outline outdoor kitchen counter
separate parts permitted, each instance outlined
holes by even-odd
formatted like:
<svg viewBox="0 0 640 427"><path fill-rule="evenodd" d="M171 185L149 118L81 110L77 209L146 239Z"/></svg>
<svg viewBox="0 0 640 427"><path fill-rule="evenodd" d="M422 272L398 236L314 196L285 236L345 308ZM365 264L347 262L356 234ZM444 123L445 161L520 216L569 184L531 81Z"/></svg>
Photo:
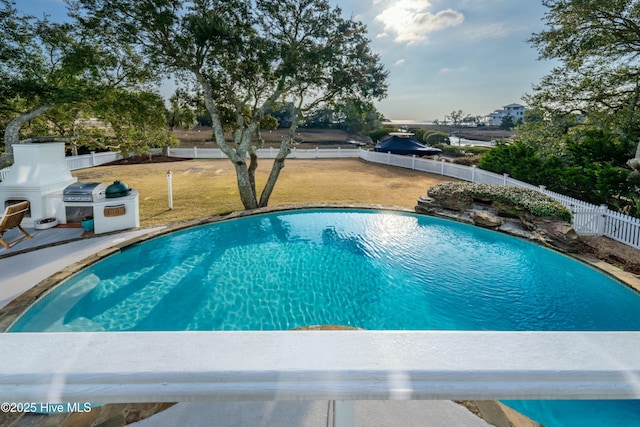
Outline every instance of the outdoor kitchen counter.
<svg viewBox="0 0 640 427"><path fill-rule="evenodd" d="M97 234L140 227L140 210L138 204L138 190L132 190L127 196L108 198L102 194L91 201L81 202L66 203L67 206L72 206L77 209L87 208L91 208L93 212L94 232Z"/></svg>
<svg viewBox="0 0 640 427"><path fill-rule="evenodd" d="M97 234L140 227L139 214L139 198L137 190L132 190L129 194L123 197L111 198L102 197L98 198L92 203L94 215L94 232Z"/></svg>

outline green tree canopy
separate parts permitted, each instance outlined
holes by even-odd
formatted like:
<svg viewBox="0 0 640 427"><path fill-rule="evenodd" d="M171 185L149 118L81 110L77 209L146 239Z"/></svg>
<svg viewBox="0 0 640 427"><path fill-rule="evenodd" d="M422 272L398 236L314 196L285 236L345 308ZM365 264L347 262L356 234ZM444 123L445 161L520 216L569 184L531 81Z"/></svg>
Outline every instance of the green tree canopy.
<svg viewBox="0 0 640 427"><path fill-rule="evenodd" d="M556 67L534 87L534 93L525 97L529 106L542 110L555 120L561 117L581 116L585 124L620 134L630 159L626 164L634 170L628 177L640 189L640 145L637 141L640 136L640 4L637 0L542 0L548 10L545 16L546 30L532 36L530 41L538 50L540 58L560 61L560 65Z"/></svg>
<svg viewBox="0 0 640 427"><path fill-rule="evenodd" d="M375 107L372 102L357 100L359 99L349 99L342 102L323 105L311 111L305 119L304 126L311 128L334 128L344 130L351 133L367 134L373 130L379 129L382 125L383 116Z"/></svg>
<svg viewBox="0 0 640 427"><path fill-rule="evenodd" d="M640 116L638 112L640 97L640 3L636 0L593 0L589 1L563 0L544 0L543 4L548 8L545 18L546 29L529 40L538 51L541 59L559 60L561 64L553 69L534 89L534 93L527 96L528 106L542 108L556 115L578 113L583 115L594 124L621 131L629 141L634 142L640 134Z"/></svg>
<svg viewBox="0 0 640 427"><path fill-rule="evenodd" d="M513 178L536 185L543 185L553 191L595 204L608 204L611 208L623 210L628 213L636 215L640 214L634 200L637 196L628 180L629 170L623 167L628 153L625 145L620 136L608 131L591 126L577 126L562 135L556 135L557 143L552 145L538 146L528 139L529 132L534 133L534 129L529 129L525 135L521 135L511 144L500 143L481 157L478 167L498 173L507 173Z"/></svg>
<svg viewBox="0 0 640 427"><path fill-rule="evenodd" d="M141 82L149 80L153 75L146 67L141 67L140 56L126 45L99 43L96 32L91 29L82 29L68 22L56 23L47 18L37 19L18 10L7 0L0 0L0 27L2 31L0 35L0 106L7 124L4 130L5 151L0 159L0 163L9 165L12 161L12 145L20 142L21 132L25 124L47 115L48 124L31 128L32 131L46 131L57 128L57 135L64 135L61 127L67 125L67 131L72 128L76 118L71 115L92 111L96 103L110 97L110 91L115 90L141 91ZM27 134L26 136L42 140L41 135ZM100 34L100 40L104 39L105 35Z"/></svg>
<svg viewBox="0 0 640 427"><path fill-rule="evenodd" d="M376 55L370 49L365 26L356 20L343 18L340 8L332 8L327 0L263 0L259 1L215 0L69 0L78 7L75 17L84 28L100 28L103 33L112 34L144 55L148 64L196 83L202 91L207 109L211 115L215 141L235 167L240 197L246 209L266 206L282 168L300 117L313 108L329 101L351 98L367 100L385 97L387 73ZM257 193L254 174L258 165L257 148L251 137L256 134L261 120L277 103L291 102L295 107L296 115L283 141L267 182L261 194ZM222 113L223 107L234 114L233 141L225 140Z"/></svg>
<svg viewBox="0 0 640 427"><path fill-rule="evenodd" d="M177 144L177 140L166 126L166 109L163 98L158 94L151 92L134 92L121 89L112 89L96 102L93 110L96 116L109 125L112 136L103 139L99 147L119 151L123 157L128 157L131 152L142 154L151 154L151 149L169 146ZM94 141L101 141L97 137ZM92 141L88 141L90 146Z"/></svg>

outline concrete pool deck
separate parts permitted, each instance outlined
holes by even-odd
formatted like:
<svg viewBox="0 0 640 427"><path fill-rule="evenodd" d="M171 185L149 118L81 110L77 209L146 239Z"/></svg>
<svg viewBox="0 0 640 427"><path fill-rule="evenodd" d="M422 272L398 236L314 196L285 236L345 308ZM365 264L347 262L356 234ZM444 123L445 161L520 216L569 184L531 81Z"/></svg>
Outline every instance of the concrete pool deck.
<svg viewBox="0 0 640 427"><path fill-rule="evenodd" d="M66 243L59 244L49 241L49 245L44 247L37 246L31 250L29 243L38 242L34 239L24 240L9 250L0 251L0 309L14 299L42 281L75 263L80 262L103 251L136 238L156 232L166 227L154 227L127 231L88 238L81 238L82 230L74 229L59 235L62 241L70 240Z"/></svg>
<svg viewBox="0 0 640 427"><path fill-rule="evenodd" d="M181 403L151 417L132 424L141 427L170 427L178 425L203 426L211 425L224 426L242 426L265 427L284 425L295 427L325 427L333 425L333 404L328 401L267 401L259 402ZM354 408L354 427L420 427L424 426L437 427L463 426L468 427L486 427L492 425L471 413L464 407L451 401L357 401Z"/></svg>

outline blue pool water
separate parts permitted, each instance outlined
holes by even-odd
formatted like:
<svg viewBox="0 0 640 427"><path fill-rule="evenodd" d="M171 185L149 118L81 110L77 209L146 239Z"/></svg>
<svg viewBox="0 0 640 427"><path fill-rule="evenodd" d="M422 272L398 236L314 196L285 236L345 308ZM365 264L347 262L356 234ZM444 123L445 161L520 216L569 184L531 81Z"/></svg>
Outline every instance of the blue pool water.
<svg viewBox="0 0 640 427"><path fill-rule="evenodd" d="M339 324L371 329L463 330L640 330L640 296L611 278L568 257L517 238L463 224L414 214L357 210L302 210L251 216L185 230L135 245L99 262L64 282L31 308L9 330L14 331L232 330L284 330L306 325ZM637 409L637 402L626 402Z"/></svg>

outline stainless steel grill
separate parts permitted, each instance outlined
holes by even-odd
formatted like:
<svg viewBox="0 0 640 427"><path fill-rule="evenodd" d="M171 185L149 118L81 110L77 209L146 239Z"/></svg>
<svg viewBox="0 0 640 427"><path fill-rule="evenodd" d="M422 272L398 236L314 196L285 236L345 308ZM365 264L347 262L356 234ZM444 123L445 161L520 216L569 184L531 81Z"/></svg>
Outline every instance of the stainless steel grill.
<svg viewBox="0 0 640 427"><path fill-rule="evenodd" d="M95 182L76 182L66 187L63 191L63 202L92 202L101 197L103 197L106 189L106 184Z"/></svg>

